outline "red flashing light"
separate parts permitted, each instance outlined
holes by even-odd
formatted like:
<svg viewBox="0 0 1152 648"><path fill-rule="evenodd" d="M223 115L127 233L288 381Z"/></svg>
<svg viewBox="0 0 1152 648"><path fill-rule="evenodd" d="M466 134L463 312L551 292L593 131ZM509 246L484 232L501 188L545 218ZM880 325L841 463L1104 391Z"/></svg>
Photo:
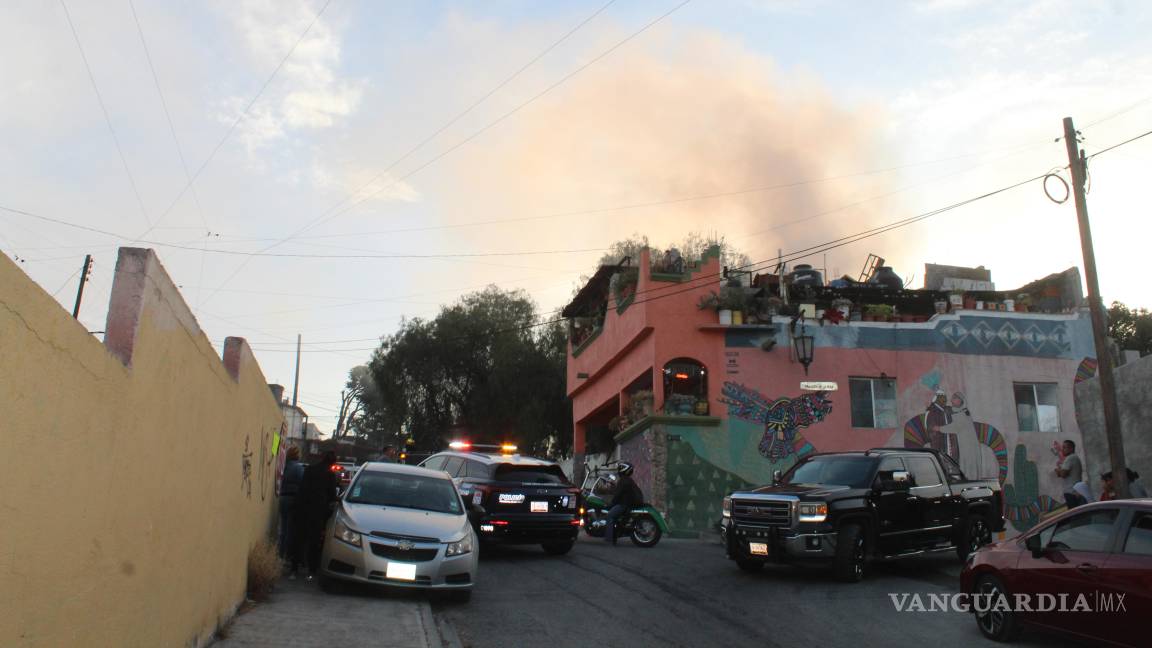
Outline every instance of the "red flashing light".
<svg viewBox="0 0 1152 648"><path fill-rule="evenodd" d="M583 524L583 519L581 518L577 518L579 519L574 519L569 522L573 525L578 526L582 526Z"/></svg>
<svg viewBox="0 0 1152 648"><path fill-rule="evenodd" d="M471 442L463 441L454 441L449 443L449 448L456 450L469 450L472 446Z"/></svg>
<svg viewBox="0 0 1152 648"><path fill-rule="evenodd" d="M506 520L492 520L491 523L495 525L502 526L507 525L510 523Z"/></svg>

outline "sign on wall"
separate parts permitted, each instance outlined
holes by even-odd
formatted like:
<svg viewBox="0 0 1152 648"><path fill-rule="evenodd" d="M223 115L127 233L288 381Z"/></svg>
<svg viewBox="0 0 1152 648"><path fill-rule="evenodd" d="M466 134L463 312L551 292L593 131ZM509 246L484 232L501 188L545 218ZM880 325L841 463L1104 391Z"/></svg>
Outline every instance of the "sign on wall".
<svg viewBox="0 0 1152 648"><path fill-rule="evenodd" d="M800 389L812 391L836 391L839 385L835 382L823 382L805 381L800 383Z"/></svg>

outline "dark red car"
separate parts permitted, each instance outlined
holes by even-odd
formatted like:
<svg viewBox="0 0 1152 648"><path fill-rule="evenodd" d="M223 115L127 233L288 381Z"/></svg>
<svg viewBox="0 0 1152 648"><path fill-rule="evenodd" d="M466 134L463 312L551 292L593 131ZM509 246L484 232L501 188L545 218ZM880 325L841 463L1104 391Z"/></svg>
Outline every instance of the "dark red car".
<svg viewBox="0 0 1152 648"><path fill-rule="evenodd" d="M982 599L968 598L982 634L996 641L1012 640L1027 625L1097 645L1152 646L1152 499L1099 502L1078 507L1040 524L1017 538L984 547L971 555L960 577L963 593L991 595L987 602L1005 594L1006 605L977 604Z"/></svg>

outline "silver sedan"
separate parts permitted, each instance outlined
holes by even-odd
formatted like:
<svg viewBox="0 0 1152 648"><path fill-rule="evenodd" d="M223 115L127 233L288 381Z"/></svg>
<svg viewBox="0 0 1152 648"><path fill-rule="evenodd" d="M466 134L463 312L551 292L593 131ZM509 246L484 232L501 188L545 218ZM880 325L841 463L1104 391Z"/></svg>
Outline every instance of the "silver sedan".
<svg viewBox="0 0 1152 648"><path fill-rule="evenodd" d="M321 585L327 587L336 579L386 586L421 589L450 590L455 598L466 602L470 596L477 572L477 543L464 503L447 473L407 465L387 463L366 463L359 471L342 498L326 529L320 573Z"/></svg>

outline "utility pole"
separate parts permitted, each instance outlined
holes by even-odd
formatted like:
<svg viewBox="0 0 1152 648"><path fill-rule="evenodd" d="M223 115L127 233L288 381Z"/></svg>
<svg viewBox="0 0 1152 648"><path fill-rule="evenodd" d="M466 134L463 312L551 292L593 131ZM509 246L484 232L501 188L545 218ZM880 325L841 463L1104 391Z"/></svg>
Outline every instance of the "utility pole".
<svg viewBox="0 0 1152 648"><path fill-rule="evenodd" d="M84 287L89 278L92 264L92 258L90 254L86 254L81 273L73 314L74 319L78 319L78 315L82 301Z"/></svg>
<svg viewBox="0 0 1152 648"><path fill-rule="evenodd" d="M1108 343L1103 300L1100 294L1092 237L1088 218L1084 188L1087 162L1083 151L1079 147L1078 135L1070 116L1063 119L1064 133L1081 240L1088 293L1088 299L1098 366L1097 373L1099 379L1107 439L1115 490L1118 498L1128 498L1129 493L1120 417L1116 398L1112 358Z"/></svg>
<svg viewBox="0 0 1152 648"><path fill-rule="evenodd" d="M298 333L294 383L292 401L292 407L297 409L300 371L301 339L301 335ZM302 418L301 438L305 448L307 448L307 427Z"/></svg>

